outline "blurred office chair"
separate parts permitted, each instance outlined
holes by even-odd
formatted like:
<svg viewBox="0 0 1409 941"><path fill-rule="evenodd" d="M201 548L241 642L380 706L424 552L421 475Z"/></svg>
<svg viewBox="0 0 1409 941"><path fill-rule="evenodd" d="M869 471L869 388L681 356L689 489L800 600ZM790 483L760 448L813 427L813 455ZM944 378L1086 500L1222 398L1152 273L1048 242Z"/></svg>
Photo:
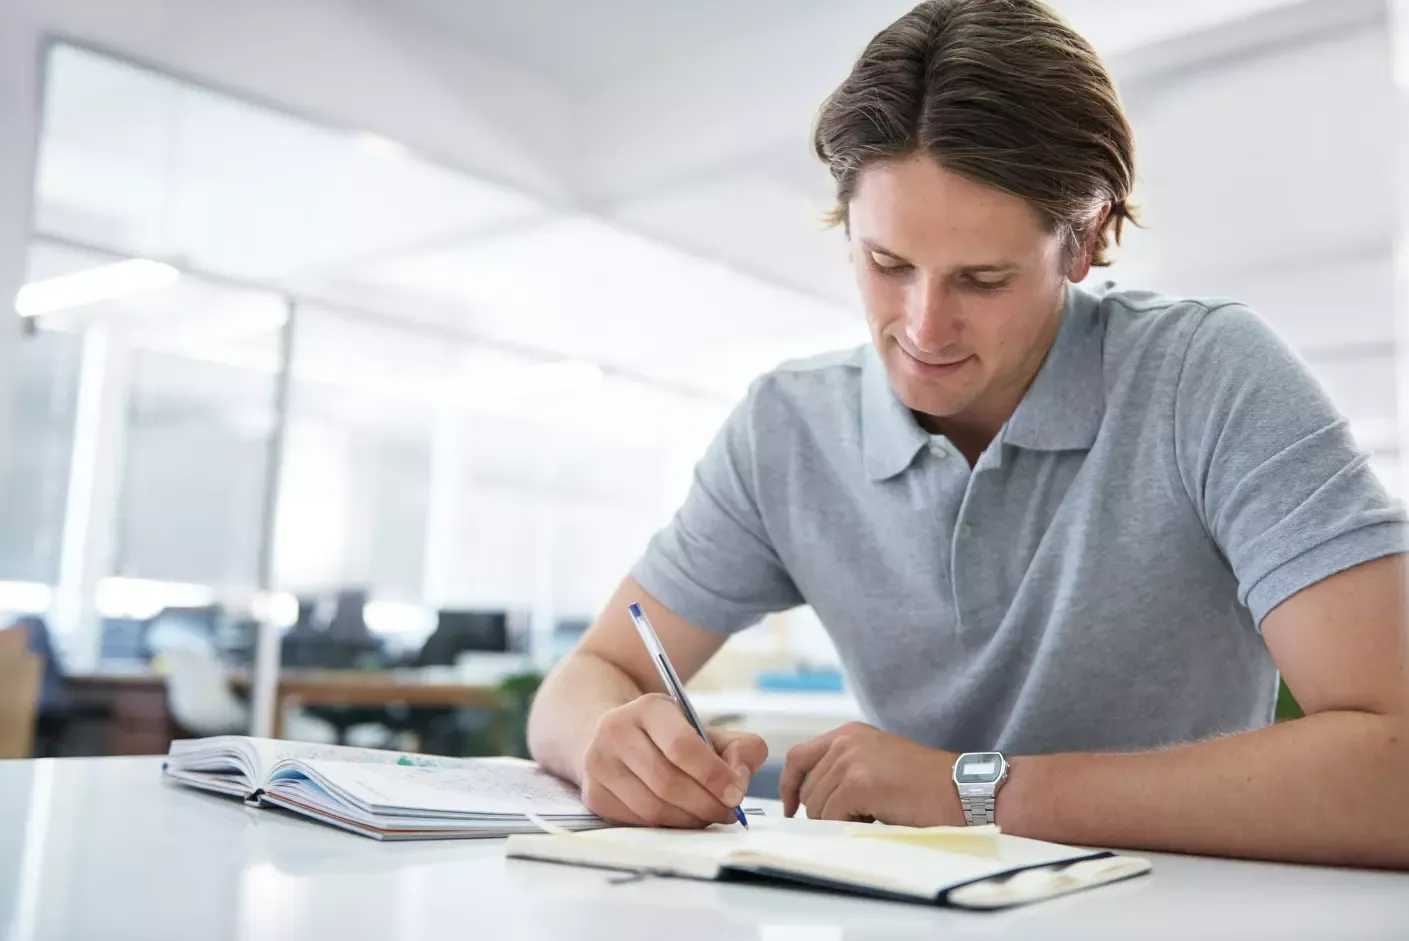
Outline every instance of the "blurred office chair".
<svg viewBox="0 0 1409 941"><path fill-rule="evenodd" d="M25 616L15 621L11 628L25 636L28 651L40 660L42 674L37 708L36 737L33 750L36 757L56 757L66 753L65 743L79 722L107 720L112 712L107 703L76 701L68 692L61 663L46 622L37 616Z"/></svg>
<svg viewBox="0 0 1409 941"><path fill-rule="evenodd" d="M337 597L332 614L325 621L319 614L320 603L313 598L300 598L297 621L281 638L281 662L290 667L342 669L369 666L385 666L385 658L380 640L367 629L363 614L365 592L340 592Z"/></svg>
<svg viewBox="0 0 1409 941"><path fill-rule="evenodd" d="M166 684L169 706L173 720L180 729L197 737L232 734L247 734L249 727L248 708L231 692L224 668L211 652L203 651L194 645L178 644L162 650L160 654L166 669Z"/></svg>
<svg viewBox="0 0 1409 941"><path fill-rule="evenodd" d="M454 666L461 653L474 652L504 653L509 650L508 616L504 611L447 610L439 610L436 630L426 639L415 659L415 666Z"/></svg>
<svg viewBox="0 0 1409 941"><path fill-rule="evenodd" d="M218 624L221 618L221 607L212 605L197 607L165 607L148 621L143 634L143 645L151 655L173 646L180 645L214 646Z"/></svg>
<svg viewBox="0 0 1409 941"><path fill-rule="evenodd" d="M28 758L32 752L42 668L39 658L29 652L26 637L18 630L0 630L0 758Z"/></svg>
<svg viewBox="0 0 1409 941"><path fill-rule="evenodd" d="M328 623L326 632L328 636L342 640L361 641L371 637L371 633L366 624L364 614L367 597L367 591L352 589L346 589L336 592L334 603L334 611Z"/></svg>
<svg viewBox="0 0 1409 941"><path fill-rule="evenodd" d="M501 654L509 650L508 614L502 611L476 611L444 609L438 612L437 627L423 644L413 661L415 667L454 666L462 654L477 652ZM494 721L496 711L489 709L422 708L409 711L405 724L420 740L421 751L434 754L460 755L468 738Z"/></svg>
<svg viewBox="0 0 1409 941"><path fill-rule="evenodd" d="M195 645L178 645L162 650L161 656L167 672L166 681L169 706L174 722L183 732L197 737L248 734L250 729L250 709L230 689L225 670L211 648L203 649ZM284 735L287 739L331 744L340 738L331 724L309 715L301 709L288 709L284 717Z"/></svg>

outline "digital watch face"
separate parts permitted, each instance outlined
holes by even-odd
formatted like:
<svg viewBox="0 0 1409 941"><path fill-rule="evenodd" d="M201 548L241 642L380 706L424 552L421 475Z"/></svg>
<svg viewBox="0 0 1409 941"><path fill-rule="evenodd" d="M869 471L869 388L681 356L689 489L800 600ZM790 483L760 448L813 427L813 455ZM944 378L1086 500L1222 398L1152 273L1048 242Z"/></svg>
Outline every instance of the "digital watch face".
<svg viewBox="0 0 1409 941"><path fill-rule="evenodd" d="M954 779L957 784L992 784L998 781L1002 773L1003 759L999 753L976 753L963 756L955 770Z"/></svg>

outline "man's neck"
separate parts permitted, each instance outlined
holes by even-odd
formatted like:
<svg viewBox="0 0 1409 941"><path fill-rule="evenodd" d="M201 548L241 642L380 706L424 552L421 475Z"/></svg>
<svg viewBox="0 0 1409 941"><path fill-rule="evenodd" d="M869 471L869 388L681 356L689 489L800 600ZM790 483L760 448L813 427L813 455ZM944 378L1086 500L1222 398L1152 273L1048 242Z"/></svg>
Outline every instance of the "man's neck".
<svg viewBox="0 0 1409 941"><path fill-rule="evenodd" d="M1053 316L1044 342L1038 344L1030 361L1022 372L1020 380L1002 388L992 390L989 396L961 415L940 417L918 412L912 412L918 423L931 434L943 434L964 455L972 467L1016 411L1041 370L1060 330L1065 301L1065 291Z"/></svg>

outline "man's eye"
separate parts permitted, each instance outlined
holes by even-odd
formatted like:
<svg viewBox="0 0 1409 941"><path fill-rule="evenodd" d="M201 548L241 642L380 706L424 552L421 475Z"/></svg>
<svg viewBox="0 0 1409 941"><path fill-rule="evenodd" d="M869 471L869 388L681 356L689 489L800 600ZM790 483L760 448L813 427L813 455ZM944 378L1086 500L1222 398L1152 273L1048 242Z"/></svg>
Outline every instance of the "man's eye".
<svg viewBox="0 0 1409 941"><path fill-rule="evenodd" d="M1004 288L1009 284L1007 279L996 281L985 281L975 278L968 278L967 281L968 286L979 291L996 291Z"/></svg>
<svg viewBox="0 0 1409 941"><path fill-rule="evenodd" d="M873 266L886 273L893 273L908 270L911 266L907 263L888 255L870 252L869 256Z"/></svg>

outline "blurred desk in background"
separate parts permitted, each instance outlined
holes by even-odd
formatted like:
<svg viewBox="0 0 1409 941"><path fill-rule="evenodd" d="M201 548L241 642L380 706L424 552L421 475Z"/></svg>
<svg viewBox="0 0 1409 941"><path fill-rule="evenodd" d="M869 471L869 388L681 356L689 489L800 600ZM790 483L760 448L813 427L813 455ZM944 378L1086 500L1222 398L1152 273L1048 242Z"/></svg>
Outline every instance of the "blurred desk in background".
<svg viewBox="0 0 1409 941"><path fill-rule="evenodd" d="M103 664L95 672L67 675L64 688L75 702L107 707L108 717L101 744L89 750L108 755L140 755L165 754L176 731L170 716L164 676L143 662L117 661Z"/></svg>
<svg viewBox="0 0 1409 941"><path fill-rule="evenodd" d="M470 685L449 680L442 670L407 670L373 671L320 669L281 670L276 697L276 712L273 725L275 737L282 737L285 712L290 705L389 707L393 705L404 705L411 708L498 708L503 702L494 686ZM251 684L249 671L234 671L229 676L231 684L237 691L247 691Z"/></svg>
<svg viewBox="0 0 1409 941"><path fill-rule="evenodd" d="M276 698L275 737L282 736L285 710L292 705L433 708L498 708L504 704L495 686L456 682L441 669L376 671L330 669L293 669L280 672ZM95 672L70 675L66 681L76 700L107 704L112 712L101 752L110 755L165 754L178 731L171 720L164 675L145 664L104 664ZM248 670L235 670L228 673L228 682L238 692L248 692L252 679Z"/></svg>

